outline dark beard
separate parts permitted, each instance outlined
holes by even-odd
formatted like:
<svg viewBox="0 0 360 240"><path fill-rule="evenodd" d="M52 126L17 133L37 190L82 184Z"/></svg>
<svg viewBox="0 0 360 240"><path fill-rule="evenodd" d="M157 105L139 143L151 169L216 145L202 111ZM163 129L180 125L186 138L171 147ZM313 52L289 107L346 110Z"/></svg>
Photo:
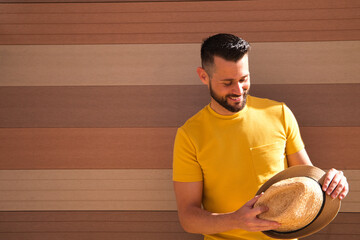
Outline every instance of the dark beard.
<svg viewBox="0 0 360 240"><path fill-rule="evenodd" d="M243 101L242 101L234 106L231 105L227 103L227 98L230 97L239 97L239 95L231 94L227 95L224 97L223 98L217 95L216 94L212 89L211 84L209 84L210 94L213 99L219 104L229 111L236 113L240 111L245 107L247 99L248 91L249 90L244 91L243 96Z"/></svg>

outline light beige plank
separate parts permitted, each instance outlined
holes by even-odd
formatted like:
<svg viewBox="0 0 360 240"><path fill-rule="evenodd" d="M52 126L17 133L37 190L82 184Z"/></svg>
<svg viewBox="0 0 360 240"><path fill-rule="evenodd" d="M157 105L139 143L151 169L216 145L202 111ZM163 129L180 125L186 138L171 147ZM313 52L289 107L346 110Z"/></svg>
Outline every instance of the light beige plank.
<svg viewBox="0 0 360 240"><path fill-rule="evenodd" d="M176 210L176 204L172 186L171 173L171 169L163 170L156 169L154 170L138 169L140 170L4 170L0 171L0 211L68 210ZM350 184L350 192L347 198L343 201L341 211L344 212L360 212L360 170L343 170Z"/></svg>
<svg viewBox="0 0 360 240"><path fill-rule="evenodd" d="M50 180L90 180L88 179L107 180L111 179L114 180L130 180L128 179L137 180L166 180L171 179L173 173L169 170L155 169L135 169L109 169L107 170L45 170L20 170L8 171L0 170L0 180Z"/></svg>
<svg viewBox="0 0 360 240"><path fill-rule="evenodd" d="M88 201L1 201L0 211L37 211L52 210L61 211L68 210L72 211L81 210L79 211L88 210L94 210L92 211L104 210L108 211L113 210L176 210L176 201L159 201L161 200L153 201L137 201L133 200L129 201L92 201L86 200Z"/></svg>
<svg viewBox="0 0 360 240"><path fill-rule="evenodd" d="M14 191L10 190L3 192L1 197L2 201L102 201L106 202L111 201L137 201L140 199L144 201L174 201L175 197L172 190L149 190L145 189L133 190L125 190L121 189L107 190L98 189L96 190L70 190L66 191L60 190L48 190L44 191L38 190L32 191L22 190L24 191L18 190Z"/></svg>
<svg viewBox="0 0 360 240"><path fill-rule="evenodd" d="M200 65L200 44L130 44L126 45L45 45L41 46L31 45L26 46L20 45L7 45L0 46L1 59L0 69L2 76L0 80L0 86L77 86L100 85L200 85L196 72L196 67ZM307 84L330 83L359 83L360 66L360 41L329 42L253 43L250 55L250 64L253 83L264 84Z"/></svg>
<svg viewBox="0 0 360 240"><path fill-rule="evenodd" d="M360 65L360 41L351 41L347 42L313 42L291 43L257 43L253 45L250 55L250 65L253 83L272 84L310 84L319 83L323 84L334 83L359 83Z"/></svg>
<svg viewBox="0 0 360 240"><path fill-rule="evenodd" d="M12 35L0 35L0 44L7 45L73 45L106 44L186 44L195 43L199 44L204 39L211 35L218 33L214 31L208 32L176 33L163 33L160 28L157 33L150 34L138 33L132 34L85 34L65 35L61 34L47 35L40 34L22 35L18 34ZM242 36L250 42L301 42L334 41L358 41L360 38L360 30L356 29L351 30L339 30L335 31L331 30L315 31L310 30L302 31L247 31L237 31L232 33ZM221 32L230 32L223 28Z"/></svg>

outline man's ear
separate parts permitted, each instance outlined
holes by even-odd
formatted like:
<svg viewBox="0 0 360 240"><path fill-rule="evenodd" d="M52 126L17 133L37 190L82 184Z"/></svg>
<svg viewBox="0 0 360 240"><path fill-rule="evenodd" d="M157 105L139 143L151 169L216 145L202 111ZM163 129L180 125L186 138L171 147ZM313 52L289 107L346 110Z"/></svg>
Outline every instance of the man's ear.
<svg viewBox="0 0 360 240"><path fill-rule="evenodd" d="M204 83L202 84L209 85L209 77L205 70L202 67L198 67L197 69L197 73L200 79L200 80Z"/></svg>

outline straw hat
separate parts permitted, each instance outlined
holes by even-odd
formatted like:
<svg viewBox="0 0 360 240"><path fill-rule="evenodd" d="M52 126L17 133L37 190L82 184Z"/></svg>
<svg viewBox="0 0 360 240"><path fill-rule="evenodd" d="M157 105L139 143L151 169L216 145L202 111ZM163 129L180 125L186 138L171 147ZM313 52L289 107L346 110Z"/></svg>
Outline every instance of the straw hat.
<svg viewBox="0 0 360 240"><path fill-rule="evenodd" d="M282 223L279 228L269 231L262 232L270 237L282 239L289 239L303 237L310 235L320 230L329 224L336 216L340 208L340 202L339 198L333 199L323 192L321 186L324 180L325 172L317 167L305 165L291 167L277 174L267 181L258 191L256 195L264 192L264 195L255 203L254 207L265 205L270 210L257 216L260 218Z"/></svg>

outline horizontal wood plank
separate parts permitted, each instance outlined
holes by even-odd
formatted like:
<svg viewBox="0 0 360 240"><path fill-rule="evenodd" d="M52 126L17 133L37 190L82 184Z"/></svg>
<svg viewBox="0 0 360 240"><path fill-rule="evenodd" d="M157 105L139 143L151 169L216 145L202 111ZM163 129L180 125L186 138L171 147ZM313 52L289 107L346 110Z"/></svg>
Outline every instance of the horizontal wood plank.
<svg viewBox="0 0 360 240"><path fill-rule="evenodd" d="M157 240L166 240L170 239L175 240L185 240L183 239L192 240L202 240L204 236L189 234L184 232L180 233L159 233L137 232L139 233L131 232L96 232L92 232L88 233L79 231L74 233L64 232L58 232L36 233L0 233L0 237L7 240L21 240L25 239L30 240L46 240L50 239L55 240L65 240L63 239L72 240L84 239L91 240L100 240L98 239L107 240L121 239L142 240L146 239Z"/></svg>
<svg viewBox="0 0 360 240"><path fill-rule="evenodd" d="M0 168L5 170L18 169L119 169L166 169L172 167L172 158L173 144L177 128L96 128L92 129L84 128L13 128L7 129L3 127L0 131ZM358 138L360 131L360 127L301 127L301 133L307 150L314 164L322 168L359 169L360 165L357 159L360 149Z"/></svg>
<svg viewBox="0 0 360 240"><path fill-rule="evenodd" d="M139 169L143 168L154 169L162 169L171 168L173 144L177 128L140 128L122 129L102 128L91 129L81 128L77 129L57 128L20 128L6 129L2 128L0 132L0 139L2 143L0 147L0 162L1 169L110 169ZM360 148L358 139L360 127L343 128L315 127L302 127L301 132L307 150L314 164L322 168L334 167L341 169L360 169L359 163L356 158Z"/></svg>
<svg viewBox="0 0 360 240"><path fill-rule="evenodd" d="M209 103L209 94L206 86L173 85L171 86L84 86L54 87L0 87L0 127L5 128L31 127L81 128L94 127L98 128L141 127L177 127L181 125L189 118ZM360 84L304 84L300 85L288 84L269 85L263 84L252 84L251 93L255 96L268 98L286 103L294 113L300 126L359 126L360 110L358 106L360 98Z"/></svg>
<svg viewBox="0 0 360 240"><path fill-rule="evenodd" d="M159 12L169 12L173 11L177 12L188 11L192 11L196 12L201 11L233 11L234 9L251 10L272 10L311 9L326 9L351 8L360 7L359 1L353 0L344 0L340 2L336 0L319 0L315 2L311 0L304 0L300 2L296 2L285 0L271 0L267 1L192 1L160 2L154 1L147 3L133 3L129 2L121 3L100 3L102 2L84 4L71 2L71 4L67 3L53 3L49 4L45 3L41 4L37 3L17 4L3 4L0 13L60 13L64 12L73 13L86 12L90 13L97 12L150 12L154 11Z"/></svg>
<svg viewBox="0 0 360 240"><path fill-rule="evenodd" d="M0 46L0 52L3 57L0 67L1 74L0 86L100 86L106 85L110 86L131 85L201 85L195 70L200 64L200 44L131 44L127 45L6 45ZM257 84L323 84L334 83L338 84L340 78L342 83L359 83L360 66L360 41L336 41L332 42L266 43L251 43L250 64L252 81Z"/></svg>
<svg viewBox="0 0 360 240"><path fill-rule="evenodd" d="M340 4L335 1L305 1L300 5L290 1L220 1L121 3L68 3L4 4L0 10L0 19L4 20L1 25L0 44L103 44L126 43L190 43L199 42L206 36L219 32L230 32L239 34L253 42L284 41L319 41L360 40L359 17L355 10L359 5L356 1L352 0L345 1ZM155 13L166 13L155 17ZM12 14L23 15L18 18ZM69 16L64 18L55 15ZM99 20L91 20L91 16ZM48 17L42 15L48 13ZM241 24L244 20L247 24Z"/></svg>
<svg viewBox="0 0 360 240"><path fill-rule="evenodd" d="M1 170L0 189L0 211L48 211L52 210L63 211L70 210L74 211L79 210L94 210L98 211L127 210L176 210L176 204L174 194L171 174L172 170L168 169L160 170L130 169L132 170ZM359 170L344 170L345 177L347 176L351 190L349 194L342 202L341 212L360 212L360 187ZM155 173L157 173L156 179L153 179ZM75 217L76 221L80 221L80 219Z"/></svg>
<svg viewBox="0 0 360 240"><path fill-rule="evenodd" d="M62 239L65 235L67 240L84 239L112 239L115 237L130 237L130 239L192 239L203 239L201 235L187 234L182 231L175 211L113 211L109 212L97 211L74 211L70 212L66 211L58 212L45 211L43 212L0 212L0 237L6 239L38 239L46 239L50 237L53 239ZM336 239L340 238L354 240L360 236L357 227L360 215L359 213L339 213L337 217L329 225L319 232L306 238L310 240ZM119 224L129 227L130 231L123 231L123 227ZM145 232L146 226L151 226L155 228ZM109 231L116 226L120 228ZM84 232L84 229L89 229L88 233ZM154 233L154 229L160 231ZM71 231L67 231L69 226ZM39 230L34 233L34 229ZM343 232L346 228L347 232Z"/></svg>
<svg viewBox="0 0 360 240"><path fill-rule="evenodd" d="M285 21L308 20L333 20L356 19L360 17L359 8L336 8L334 9L313 9L310 11L306 9L278 10L248 10L236 9L229 11L215 11L210 14L207 10L202 11L160 12L151 11L144 14L140 12L123 12L119 13L113 12L85 13L81 14L77 13L60 12L54 13L4 13L0 14L0 22L3 24L42 24L40 23L54 24L58 23L69 24L79 23L86 24L102 24L106 23L110 24L119 23L154 23L199 22L208 22L212 21L221 22L248 21Z"/></svg>
<svg viewBox="0 0 360 240"><path fill-rule="evenodd" d="M307 20L299 21L264 21L250 22L245 25L241 25L237 22L214 22L210 24L201 22L181 23L143 23L139 24L123 23L118 24L114 23L108 24L56 24L56 28L53 24L41 23L43 24L1 24L1 35L57 35L112 34L155 34L157 33L170 34L208 32L274 32L313 31L359 30L360 19L346 19L344 20L315 20L311 21Z"/></svg>
<svg viewBox="0 0 360 240"><path fill-rule="evenodd" d="M87 45L92 44L181 44L198 43L210 36L219 33L216 31L211 31L211 32L181 33L162 33L162 32L151 34L140 33L136 34L115 34L111 33L107 34L87 34L61 35L57 34L49 35L21 35L17 34L9 35L0 35L0 45L58 45L65 44L70 45L83 44ZM241 31L229 32L236 35L241 36L251 42L302 42L325 41L356 41L360 39L360 30L347 30L327 31L292 31L276 32L272 31L250 32Z"/></svg>

